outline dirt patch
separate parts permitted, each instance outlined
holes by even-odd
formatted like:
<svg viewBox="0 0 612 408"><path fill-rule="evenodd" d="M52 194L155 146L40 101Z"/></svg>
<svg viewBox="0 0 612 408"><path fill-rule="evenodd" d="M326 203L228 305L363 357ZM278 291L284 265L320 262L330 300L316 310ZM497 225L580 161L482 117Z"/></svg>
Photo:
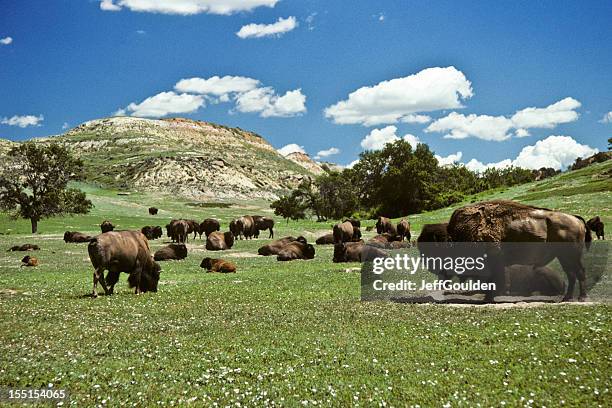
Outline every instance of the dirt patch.
<svg viewBox="0 0 612 408"><path fill-rule="evenodd" d="M236 252L234 253L230 253L227 255L228 257L241 258L249 258L257 257L261 256L255 253L241 252Z"/></svg>

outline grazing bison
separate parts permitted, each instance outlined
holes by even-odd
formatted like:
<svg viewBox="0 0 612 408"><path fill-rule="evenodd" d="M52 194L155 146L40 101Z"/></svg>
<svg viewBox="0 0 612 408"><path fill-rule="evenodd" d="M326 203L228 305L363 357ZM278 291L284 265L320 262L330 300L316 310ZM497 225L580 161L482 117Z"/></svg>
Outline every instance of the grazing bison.
<svg viewBox="0 0 612 408"><path fill-rule="evenodd" d="M349 242L354 240L356 241L361 238L361 233L358 227L354 227L349 221L345 221L345 222L334 225L333 229L334 243Z"/></svg>
<svg viewBox="0 0 612 408"><path fill-rule="evenodd" d="M246 239L251 239L255 234L255 224L252 216L246 215L235 220L235 229L238 235L234 234L236 238L242 239L243 236L245 240Z"/></svg>
<svg viewBox="0 0 612 408"><path fill-rule="evenodd" d="M88 246L88 251L90 259L94 268L92 297L97 297L97 283L100 282L106 294L112 294L114 290L114 285L118 282L120 273L125 272L129 274L128 281L130 287L135 289L135 293L140 293L150 291L156 292L160 275L161 268L152 258L146 237L139 231L114 231L101 234L91 240ZM105 280L104 273L108 269L108 273Z"/></svg>
<svg viewBox="0 0 612 408"><path fill-rule="evenodd" d="M21 261L22 263L21 267L35 267L39 265L39 262L37 258L29 256L25 256Z"/></svg>
<svg viewBox="0 0 612 408"><path fill-rule="evenodd" d="M277 256L277 261L289 261L299 259L313 259L315 255L315 248L311 245L297 240L292 242L291 242L282 247Z"/></svg>
<svg viewBox="0 0 612 408"><path fill-rule="evenodd" d="M193 220L184 220L187 225L187 233L188 235L192 233L194 233L194 239L196 238L198 234L201 234L199 230L200 225L197 221Z"/></svg>
<svg viewBox="0 0 612 408"><path fill-rule="evenodd" d="M207 238L212 232L216 231L220 231L220 223L218 220L210 218L206 218L200 225L199 232L200 236L204 233Z"/></svg>
<svg viewBox="0 0 612 408"><path fill-rule="evenodd" d="M150 226L146 226L141 228L141 232L148 240L152 240L155 239L154 236L154 227Z"/></svg>
<svg viewBox="0 0 612 408"><path fill-rule="evenodd" d="M505 268L505 273L506 277L504 286L496 289L496 295L501 296L561 296L565 294L566 288L566 283L560 274L547 267L535 267L531 265L510 265Z"/></svg>
<svg viewBox="0 0 612 408"><path fill-rule="evenodd" d="M153 239L158 239L162 237L163 236L163 232L161 226L154 226L152 231L153 233Z"/></svg>
<svg viewBox="0 0 612 408"><path fill-rule="evenodd" d="M189 225L186 221L181 219L171 222L171 227L173 235L173 241L176 241L178 243L184 243L187 241L189 232Z"/></svg>
<svg viewBox="0 0 612 408"><path fill-rule="evenodd" d="M379 216L376 224L376 230L378 234L389 233L394 235L398 234L395 227L388 218L384 217L380 217Z"/></svg>
<svg viewBox="0 0 612 408"><path fill-rule="evenodd" d="M102 234L103 233L113 231L115 227L110 221L106 220L102 222L100 226Z"/></svg>
<svg viewBox="0 0 612 408"><path fill-rule="evenodd" d="M163 247L154 253L154 260L156 261L177 260L181 260L187 257L187 247L183 244L170 244L164 247Z"/></svg>
<svg viewBox="0 0 612 408"><path fill-rule="evenodd" d="M349 262L370 262L379 257L387 257L387 253L380 249L360 242L350 242L346 243L338 243L334 245L333 263Z"/></svg>
<svg viewBox="0 0 612 408"><path fill-rule="evenodd" d="M410 228L410 224L407 220L403 219L397 224L397 233L400 238L401 242L405 239L409 241L410 241L411 237Z"/></svg>
<svg viewBox="0 0 612 408"><path fill-rule="evenodd" d="M520 259L522 264L533 265L537 267L546 265L554 259L558 259L568 279L568 286L564 301L572 299L577 277L580 289L579 300L586 299L585 270L582 260L584 248L588 248L592 239L585 221L579 217L552 210L530 206L510 201L497 200L473 204L454 210L447 229L451 242L489 242L498 243L502 242L555 243L544 247L538 245L522 246L521 253L510 256L501 246L499 252L489 254L488 262L491 267L489 280L495 283L503 279L504 265L514 264ZM486 295L486 301L493 301L493 292L489 291Z"/></svg>
<svg viewBox="0 0 612 408"><path fill-rule="evenodd" d="M268 244L263 246L258 249L258 254L263 256L278 255L278 254L284 246L292 242L297 241L301 242L305 244L307 243L306 239L301 236L297 238L290 236L273 241Z"/></svg>
<svg viewBox="0 0 612 408"><path fill-rule="evenodd" d="M19 245L11 247L8 251L31 251L40 250L40 248L38 245L32 244L21 244L23 245Z"/></svg>
<svg viewBox="0 0 612 408"><path fill-rule="evenodd" d="M234 236L232 232L228 231L224 233L216 231L209 234L206 241L206 249L211 251L224 250L231 249L234 243Z"/></svg>
<svg viewBox="0 0 612 408"><path fill-rule="evenodd" d="M329 234L324 235L316 239L315 243L318 245L323 245L334 244L334 235L333 233L329 233Z"/></svg>
<svg viewBox="0 0 612 408"><path fill-rule="evenodd" d="M66 243L79 243L88 242L94 237L79 232L73 231L66 231L63 238Z"/></svg>
<svg viewBox="0 0 612 408"><path fill-rule="evenodd" d="M157 215L158 213L158 208L153 207L149 207L148 211L150 215Z"/></svg>
<svg viewBox="0 0 612 408"><path fill-rule="evenodd" d="M253 216L254 226L254 234L255 238L259 238L259 232L265 230L269 230L269 239L274 237L273 227L274 229L275 222L272 218L268 217L260 216L255 215L257 216Z"/></svg>
<svg viewBox="0 0 612 408"><path fill-rule="evenodd" d="M207 272L232 273L236 273L236 266L234 263L220 259L215 259L207 257L203 259L200 265L201 268L207 269Z"/></svg>
<svg viewBox="0 0 612 408"><path fill-rule="evenodd" d="M597 238L602 240L605 239L604 232L604 224L601 220L599 216L595 216L597 217L592 218L587 221L587 227L594 232Z"/></svg>
<svg viewBox="0 0 612 408"><path fill-rule="evenodd" d="M347 219L346 219L342 222L347 222L347 221L351 223L354 227L360 228L361 226L361 221L355 218L349 218Z"/></svg>

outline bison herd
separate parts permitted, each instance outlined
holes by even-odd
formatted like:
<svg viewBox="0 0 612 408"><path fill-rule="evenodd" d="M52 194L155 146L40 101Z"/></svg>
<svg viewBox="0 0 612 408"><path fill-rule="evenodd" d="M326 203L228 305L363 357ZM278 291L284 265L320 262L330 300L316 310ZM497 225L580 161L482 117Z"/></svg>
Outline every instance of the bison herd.
<svg viewBox="0 0 612 408"><path fill-rule="evenodd" d="M421 255L437 255L456 243L498 243L517 242L564 243L556 249L539 250L535 247L524 250L520 255L521 260L529 260L520 264L501 248L492 254L490 280L501 284L506 294L519 293L528 287L546 295L565 294L564 300L571 300L577 279L580 300L585 299L585 271L582 259L584 247L588 250L593 230L598 239L604 239L604 226L599 216L586 221L581 217L547 209L534 207L510 201L497 200L469 205L455 210L447 223L425 224L415 243ZM129 273L128 284L137 293L157 290L161 269L158 262L184 259L189 255L186 244L192 233L194 238L205 236L205 248L210 251L230 250L237 240L257 238L261 231L269 231L268 238L274 238L274 221L271 217L244 215L229 222L228 231L222 232L220 222L212 217L199 222L187 219L173 219L165 227L170 243L152 254L148 242L163 237L162 226L145 226L139 231L116 231L112 222L106 220L100 225L101 235L92 236L75 231L66 231L63 238L66 243L88 242L89 257L94 268L92 296L96 297L99 282L106 294L112 294L121 272ZM394 225L387 217L379 217L374 227L366 227L367 231L376 229L377 235L366 241L362 240L361 221L351 218L332 226L332 230L316 239L316 245L334 245L332 262L370 262L377 258L390 256L386 250L411 247L410 223L404 218ZM276 256L277 261L306 260L315 258L315 247L302 236L296 237L289 236L271 241L257 250L260 256ZM231 262L207 257L203 259L200 266L208 272L235 273L236 265ZM557 258L567 277L567 284L545 265ZM429 268L440 279L453 278L453 271L437 268ZM33 251L41 249L36 245L25 244L11 247L8 251ZM38 266L38 259L27 255L22 261L22 266ZM492 302L494 293L487 291L485 299ZM151 206L149 213L154 216L159 211ZM460 275L460 281L473 278L468 275Z"/></svg>

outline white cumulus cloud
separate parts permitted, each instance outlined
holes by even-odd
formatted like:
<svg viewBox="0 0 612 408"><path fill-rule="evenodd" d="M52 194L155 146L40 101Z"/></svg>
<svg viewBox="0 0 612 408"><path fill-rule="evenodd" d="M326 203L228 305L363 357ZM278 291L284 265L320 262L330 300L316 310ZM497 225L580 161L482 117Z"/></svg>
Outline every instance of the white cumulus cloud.
<svg viewBox="0 0 612 408"><path fill-rule="evenodd" d="M286 92L284 95L277 95L272 87L261 87L237 95L236 100L236 110L245 113L258 113L262 117L288 117L300 115L306 112L306 96L298 89Z"/></svg>
<svg viewBox="0 0 612 408"><path fill-rule="evenodd" d="M409 76L384 81L372 86L367 86L360 88L349 94L348 98L326 108L325 116L338 124L362 124L366 126L395 123L405 118L409 122L415 113L447 109L456 109L462 107L461 100L469 98L473 95L471 84L462 72L451 66L443 68L439 67L428 68ZM421 116L420 120L426 119Z"/></svg>
<svg viewBox="0 0 612 408"><path fill-rule="evenodd" d="M251 38L257 38L273 36L280 36L294 29L299 25L295 17L291 16L287 18L279 18L277 22L270 24L254 24L254 23L242 26L240 30L235 34L242 39Z"/></svg>
<svg viewBox="0 0 612 408"><path fill-rule="evenodd" d="M249 77L233 76L214 76L207 79L197 77L186 79L181 79L175 86L176 91L184 93L209 94L217 96L221 96L236 93L243 93L259 87L260 81Z"/></svg>
<svg viewBox="0 0 612 408"><path fill-rule="evenodd" d="M507 159L497 162L484 164L479 161L475 159L471 159L465 166L465 167L474 172L481 173L485 171L490 168L496 168L501 169L509 167L513 164L511 159Z"/></svg>
<svg viewBox="0 0 612 408"><path fill-rule="evenodd" d="M125 7L131 11L169 14L188 15L203 13L223 15L229 15L237 12L250 11L260 6L274 7L279 0L101 0L100 5L101 9L107 11L118 11Z"/></svg>
<svg viewBox="0 0 612 408"><path fill-rule="evenodd" d="M384 128L378 129L373 129L360 143L362 147L367 150L381 150L387 143L391 143L401 139L396 134L397 130L397 126L391 125ZM411 144L414 149L420 141L417 137L411 134L407 134L402 137L402 139Z"/></svg>
<svg viewBox="0 0 612 408"><path fill-rule="evenodd" d="M553 128L559 124L572 122L578 119L579 115L575 110L581 106L580 102L573 98L567 97L544 108L529 107L519 111L514 114L511 119L515 127L524 129L531 128Z"/></svg>
<svg viewBox="0 0 612 408"><path fill-rule="evenodd" d="M0 39L0 44L5 45L9 45L13 42L13 38L9 36Z"/></svg>
<svg viewBox="0 0 612 408"><path fill-rule="evenodd" d="M33 126L41 126L41 122L45 119L43 115L36 116L34 115L16 115L9 118L6 117L0 120L0 124L11 126L16 126L22 128Z"/></svg>
<svg viewBox="0 0 612 408"><path fill-rule="evenodd" d="M298 145L294 143L283 146L282 148L281 148L277 150L281 155L286 156L292 153L296 152L306 154L306 151L305 151L303 146Z"/></svg>
<svg viewBox="0 0 612 408"><path fill-rule="evenodd" d="M444 166L451 165L455 163L460 161L463 155L461 151L457 152L444 157L438 155L434 155L437 160L440 166Z"/></svg>
<svg viewBox="0 0 612 408"><path fill-rule="evenodd" d="M204 97L200 95L193 95L184 93L180 94L171 91L169 92L163 92L145 99L139 103L130 103L125 109L121 109L114 114L120 116L127 114L138 117L161 117L173 114L182 114L194 112L205 104Z"/></svg>
<svg viewBox="0 0 612 408"><path fill-rule="evenodd" d="M324 150L319 151L315 157L316 161L317 160L323 157L327 157L338 154L340 153L340 149L339 149L335 147L331 147L331 148Z"/></svg>
<svg viewBox="0 0 612 408"><path fill-rule="evenodd" d="M599 122L602 123L612 123L612 111L610 111L605 114Z"/></svg>

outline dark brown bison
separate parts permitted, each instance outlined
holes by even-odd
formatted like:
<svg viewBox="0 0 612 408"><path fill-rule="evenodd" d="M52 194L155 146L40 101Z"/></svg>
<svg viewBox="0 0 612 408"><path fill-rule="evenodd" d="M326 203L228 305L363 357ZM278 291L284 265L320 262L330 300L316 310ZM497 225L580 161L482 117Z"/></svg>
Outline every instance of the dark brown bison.
<svg viewBox="0 0 612 408"><path fill-rule="evenodd" d="M315 243L318 245L323 245L334 244L334 235L333 233L329 233L329 234L324 235L316 239Z"/></svg>
<svg viewBox="0 0 612 408"><path fill-rule="evenodd" d="M200 267L205 269L209 272L230 273L236 273L236 266L234 263L220 259L215 259L207 257L202 260Z"/></svg>
<svg viewBox="0 0 612 408"><path fill-rule="evenodd" d="M301 236L297 238L289 236L273 241L268 244L263 246L258 249L258 254L265 256L278 255L282 248L289 243L296 241L302 242L302 243L306 244L307 242L305 238Z"/></svg>
<svg viewBox="0 0 612 408"><path fill-rule="evenodd" d="M228 231L224 233L216 231L209 234L206 241L206 249L211 251L224 250L231 249L234 243L234 236L232 232Z"/></svg>
<svg viewBox="0 0 612 408"><path fill-rule="evenodd" d="M402 241L405 239L409 241L410 241L411 237L410 228L410 224L407 220L403 219L397 224L397 233L399 237L400 237Z"/></svg>
<svg viewBox="0 0 612 408"><path fill-rule="evenodd" d="M378 234L389 233L395 235L397 234L396 228L388 218L384 217L380 217L379 216L376 224L376 230Z"/></svg>
<svg viewBox="0 0 612 408"><path fill-rule="evenodd" d="M401 237L398 235L396 235L388 233L384 233L375 236L371 238L368 242L371 243L388 243L397 241L401 241Z"/></svg>
<svg viewBox="0 0 612 408"><path fill-rule="evenodd" d="M158 208L153 207L149 207L148 211L150 215L157 215L158 213Z"/></svg>
<svg viewBox="0 0 612 408"><path fill-rule="evenodd" d="M152 240L154 239L154 235L153 228L155 227L150 226L146 226L141 228L141 232L148 240Z"/></svg>
<svg viewBox="0 0 612 408"><path fill-rule="evenodd" d="M595 216L597 217L592 218L587 221L587 225L591 231L593 231L598 239L604 240L605 239L604 232L604 224L601 220L599 216Z"/></svg>
<svg viewBox="0 0 612 408"><path fill-rule="evenodd" d="M110 221L106 220L102 222L100 226L102 234L103 233L113 231L115 227Z"/></svg>
<svg viewBox="0 0 612 408"><path fill-rule="evenodd" d="M400 235L395 235L388 233L384 233L375 236L368 240L367 245L373 246L378 248L389 249L399 249L406 248L410 247L410 242L402 242Z"/></svg>
<svg viewBox="0 0 612 408"><path fill-rule="evenodd" d="M333 263L349 262L370 262L379 257L387 257L387 253L380 249L360 242L349 242L345 243L338 243L334 245Z"/></svg>
<svg viewBox="0 0 612 408"><path fill-rule="evenodd" d="M66 243L79 243L88 242L94 237L79 232L73 231L66 231L63 238Z"/></svg>
<svg viewBox="0 0 612 408"><path fill-rule="evenodd" d="M534 267L530 265L510 265L505 268L505 273L506 277L504 286L496 289L496 295L501 296L564 296L566 289L566 285L565 281L560 274L547 267Z"/></svg>
<svg viewBox="0 0 612 408"><path fill-rule="evenodd" d="M94 268L92 297L97 297L97 283L100 282L106 294L112 294L114 290L114 285L118 282L120 273L125 272L129 274L128 281L130 287L135 289L135 293L140 293L150 291L156 292L160 275L161 268L152 258L148 242L145 236L139 231L113 231L101 234L91 240L88 246L88 251L90 259ZM108 273L105 280L104 273L108 269Z"/></svg>
<svg viewBox="0 0 612 408"><path fill-rule="evenodd" d="M359 228L352 225L349 221L345 221L345 222L334 225L333 229L334 243L348 242L353 241L358 241L361 237L361 233Z"/></svg>
<svg viewBox="0 0 612 408"><path fill-rule="evenodd" d="M361 221L355 218L349 218L347 219L346 219L342 222L347 222L347 221L351 223L354 227L360 228L361 226Z"/></svg>
<svg viewBox="0 0 612 408"><path fill-rule="evenodd" d="M234 234L236 238L241 239L244 237L244 239L251 239L255 234L255 224L252 216L246 215L241 217L240 217L235 220L235 231L237 232L237 236L235 232Z"/></svg>
<svg viewBox="0 0 612 408"><path fill-rule="evenodd" d="M499 253L490 253L488 260L490 267L490 281L496 283L503 279L504 265L515 264L518 259L523 264L539 267L546 265L554 259L558 259L568 279L567 293L564 298L565 302L572 299L577 277L580 286L579 300L586 299L585 270L582 260L583 251L590 245L591 238L590 231L582 218L556 211L526 205L510 201L497 200L473 204L458 209L453 212L447 229L451 242L488 242L497 243L512 242L535 243L555 243L543 247L539 245L522 245L520 254L510 254L501 247ZM486 295L486 301L493 301L493 292L489 291Z"/></svg>
<svg viewBox="0 0 612 408"><path fill-rule="evenodd" d="M154 253L154 260L156 261L177 260L181 260L187 258L187 247L183 244L170 244L166 246L161 248Z"/></svg>
<svg viewBox="0 0 612 408"><path fill-rule="evenodd" d="M417 243L424 242L448 242L449 238L447 230L448 223L440 223L438 224L427 224L423 225L420 235L417 239Z"/></svg>
<svg viewBox="0 0 612 408"><path fill-rule="evenodd" d="M254 237L257 238L259 237L259 232L265 230L269 230L269 239L274 237L273 227L274 229L275 221L270 217L259 216L255 215L257 216L253 216L254 226Z"/></svg>
<svg viewBox="0 0 612 408"><path fill-rule="evenodd" d="M200 225L197 221L193 220L183 220L186 222L187 226L187 233L188 235L192 233L194 233L194 239L196 238L198 234L201 234L199 230L200 226Z"/></svg>
<svg viewBox="0 0 612 408"><path fill-rule="evenodd" d="M40 248L38 245L32 244L21 244L23 245L19 245L11 247L8 251L31 251L40 250Z"/></svg>
<svg viewBox="0 0 612 408"><path fill-rule="evenodd" d="M441 223L437 224L425 224L422 228L421 232L417 240L417 246L419 250L419 254L422 254L426 257L432 258L439 257L444 257L448 251L447 243L449 240L447 229L448 223ZM429 270L436 275L442 280L450 279L452 276L452 271L445 270L442 265L433 263Z"/></svg>
<svg viewBox="0 0 612 408"><path fill-rule="evenodd" d="M173 235L173 239L178 243L184 243L188 240L190 224L186 221L181 219L175 221L171 223L171 227Z"/></svg>
<svg viewBox="0 0 612 408"><path fill-rule="evenodd" d="M242 234L241 230L239 230L238 219L233 219L235 220L231 220L229 224L229 230L233 235L236 239Z"/></svg>
<svg viewBox="0 0 612 408"><path fill-rule="evenodd" d="M277 261L288 261L300 259L313 259L315 255L315 248L311 245L297 240L292 242L291 242L282 247L277 256Z"/></svg>
<svg viewBox="0 0 612 408"><path fill-rule="evenodd" d="M21 261L22 262L21 267L35 267L39 265L39 262L37 258L29 256L25 256Z"/></svg>
<svg viewBox="0 0 612 408"><path fill-rule="evenodd" d="M220 223L218 220L210 218L206 218L200 225L199 231L200 237L203 233L207 238L209 234L215 231L220 231Z"/></svg>

